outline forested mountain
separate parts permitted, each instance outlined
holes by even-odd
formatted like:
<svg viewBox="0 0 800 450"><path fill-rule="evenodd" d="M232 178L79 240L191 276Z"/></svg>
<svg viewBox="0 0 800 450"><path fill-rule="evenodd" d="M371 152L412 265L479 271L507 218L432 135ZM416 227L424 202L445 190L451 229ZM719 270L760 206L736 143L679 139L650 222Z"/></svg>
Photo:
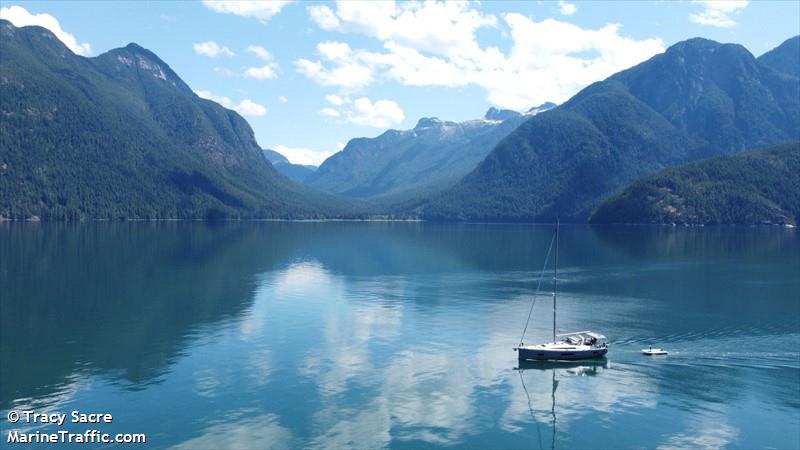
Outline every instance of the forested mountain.
<svg viewBox="0 0 800 450"><path fill-rule="evenodd" d="M787 40L778 47L764 54L757 59L763 64L779 71L791 74L796 74L800 73L800 36L796 36Z"/></svg>
<svg viewBox="0 0 800 450"><path fill-rule="evenodd" d="M301 183L311 174L316 170L316 166L293 164L283 155L273 150L268 149L264 149L263 152L264 157L268 160L277 171L288 178L296 182Z"/></svg>
<svg viewBox="0 0 800 450"><path fill-rule="evenodd" d="M395 198L422 192L434 192L451 186L477 166L498 142L512 131L531 115L556 105L546 104L525 114L509 110L489 109L484 118L459 123L431 118L421 118L413 130L389 130L375 138L358 138L350 140L343 150L327 159L305 182L315 188L349 197L368 198L391 195Z"/></svg>
<svg viewBox="0 0 800 450"><path fill-rule="evenodd" d="M236 113L197 96L158 56L134 44L89 59L75 55L49 31L40 27L16 27L6 20L0 21L0 192L0 217L18 219L38 218L59 220L260 217L309 217L349 215L346 204L297 185L278 175L264 158L248 123Z"/></svg>
<svg viewBox="0 0 800 450"><path fill-rule="evenodd" d="M592 223L659 223L696 224L797 224L800 219L800 141L762 149L715 157L663 170L635 182L618 195L605 202L591 217Z"/></svg>
<svg viewBox="0 0 800 450"><path fill-rule="evenodd" d="M707 157L800 139L800 74L797 62L798 38L792 38L758 60L741 45L719 43L697 38L673 45L664 53L584 89L563 105L529 119L503 140L477 168L456 185L417 210L423 218L439 220L474 220L507 221L550 220L557 216L564 220L585 221L600 202L634 180L663 168Z"/></svg>

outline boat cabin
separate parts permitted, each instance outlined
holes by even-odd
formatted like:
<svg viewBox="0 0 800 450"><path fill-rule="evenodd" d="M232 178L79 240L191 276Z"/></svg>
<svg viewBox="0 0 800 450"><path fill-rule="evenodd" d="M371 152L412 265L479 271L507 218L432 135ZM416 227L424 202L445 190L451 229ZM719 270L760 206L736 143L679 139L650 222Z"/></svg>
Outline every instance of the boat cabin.
<svg viewBox="0 0 800 450"><path fill-rule="evenodd" d="M596 347L602 347L607 346L606 342L606 338L604 335L588 331L579 331L581 332L576 332L560 334L557 335L561 342L576 346L580 346L582 345Z"/></svg>

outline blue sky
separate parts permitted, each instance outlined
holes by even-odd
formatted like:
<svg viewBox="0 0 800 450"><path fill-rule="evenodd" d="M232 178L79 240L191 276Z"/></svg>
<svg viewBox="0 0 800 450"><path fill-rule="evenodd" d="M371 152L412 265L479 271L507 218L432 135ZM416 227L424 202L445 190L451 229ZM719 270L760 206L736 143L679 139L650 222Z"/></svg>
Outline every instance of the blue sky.
<svg viewBox="0 0 800 450"><path fill-rule="evenodd" d="M186 1L124 2L18 2L3 0L1 16L19 25L38 24L50 28L76 52L91 57L133 41L155 52L198 93L242 113L252 126L261 147L278 149L296 163L317 164L355 136L376 136L388 128L412 128L421 116L460 121L481 117L490 106L524 110L546 101L562 102L584 86L644 60L679 41L698 36L725 42L741 43L757 56L800 33L800 1L655 1L580 2L568 1L455 3L331 2L190 2Z"/></svg>

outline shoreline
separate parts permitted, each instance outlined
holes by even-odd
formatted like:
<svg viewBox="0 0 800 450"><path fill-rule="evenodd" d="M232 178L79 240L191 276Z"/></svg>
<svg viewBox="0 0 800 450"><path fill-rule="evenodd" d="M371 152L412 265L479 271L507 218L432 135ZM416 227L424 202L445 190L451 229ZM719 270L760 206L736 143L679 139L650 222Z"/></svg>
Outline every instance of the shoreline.
<svg viewBox="0 0 800 450"><path fill-rule="evenodd" d="M269 222L286 223L414 223L482 225L553 225L553 222L541 221L460 221L409 219L370 218L364 219L338 219L334 218L320 219L281 219L273 218L212 220L204 219L135 219L117 220L101 219L79 220L54 220L28 219L20 220L1 217L0 224L52 224L123 223L215 223ZM711 224L671 223L600 223L578 222L562 222L563 225L584 225L594 227L657 227L680 228L695 228L746 227L750 228L761 227L779 227L789 229L796 229L798 225L787 223L729 223Z"/></svg>

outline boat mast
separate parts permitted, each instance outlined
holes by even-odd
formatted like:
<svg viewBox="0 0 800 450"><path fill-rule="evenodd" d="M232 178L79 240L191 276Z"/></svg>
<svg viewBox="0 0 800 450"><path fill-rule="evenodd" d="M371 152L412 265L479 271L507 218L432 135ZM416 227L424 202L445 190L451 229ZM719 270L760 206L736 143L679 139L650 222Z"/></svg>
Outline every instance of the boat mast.
<svg viewBox="0 0 800 450"><path fill-rule="evenodd" d="M555 229L556 239L556 250L555 255L554 274L553 283L554 287L553 294L553 342L556 343L556 314L557 292L557 278L558 256L559 227L559 220L557 217L556 231Z"/></svg>

